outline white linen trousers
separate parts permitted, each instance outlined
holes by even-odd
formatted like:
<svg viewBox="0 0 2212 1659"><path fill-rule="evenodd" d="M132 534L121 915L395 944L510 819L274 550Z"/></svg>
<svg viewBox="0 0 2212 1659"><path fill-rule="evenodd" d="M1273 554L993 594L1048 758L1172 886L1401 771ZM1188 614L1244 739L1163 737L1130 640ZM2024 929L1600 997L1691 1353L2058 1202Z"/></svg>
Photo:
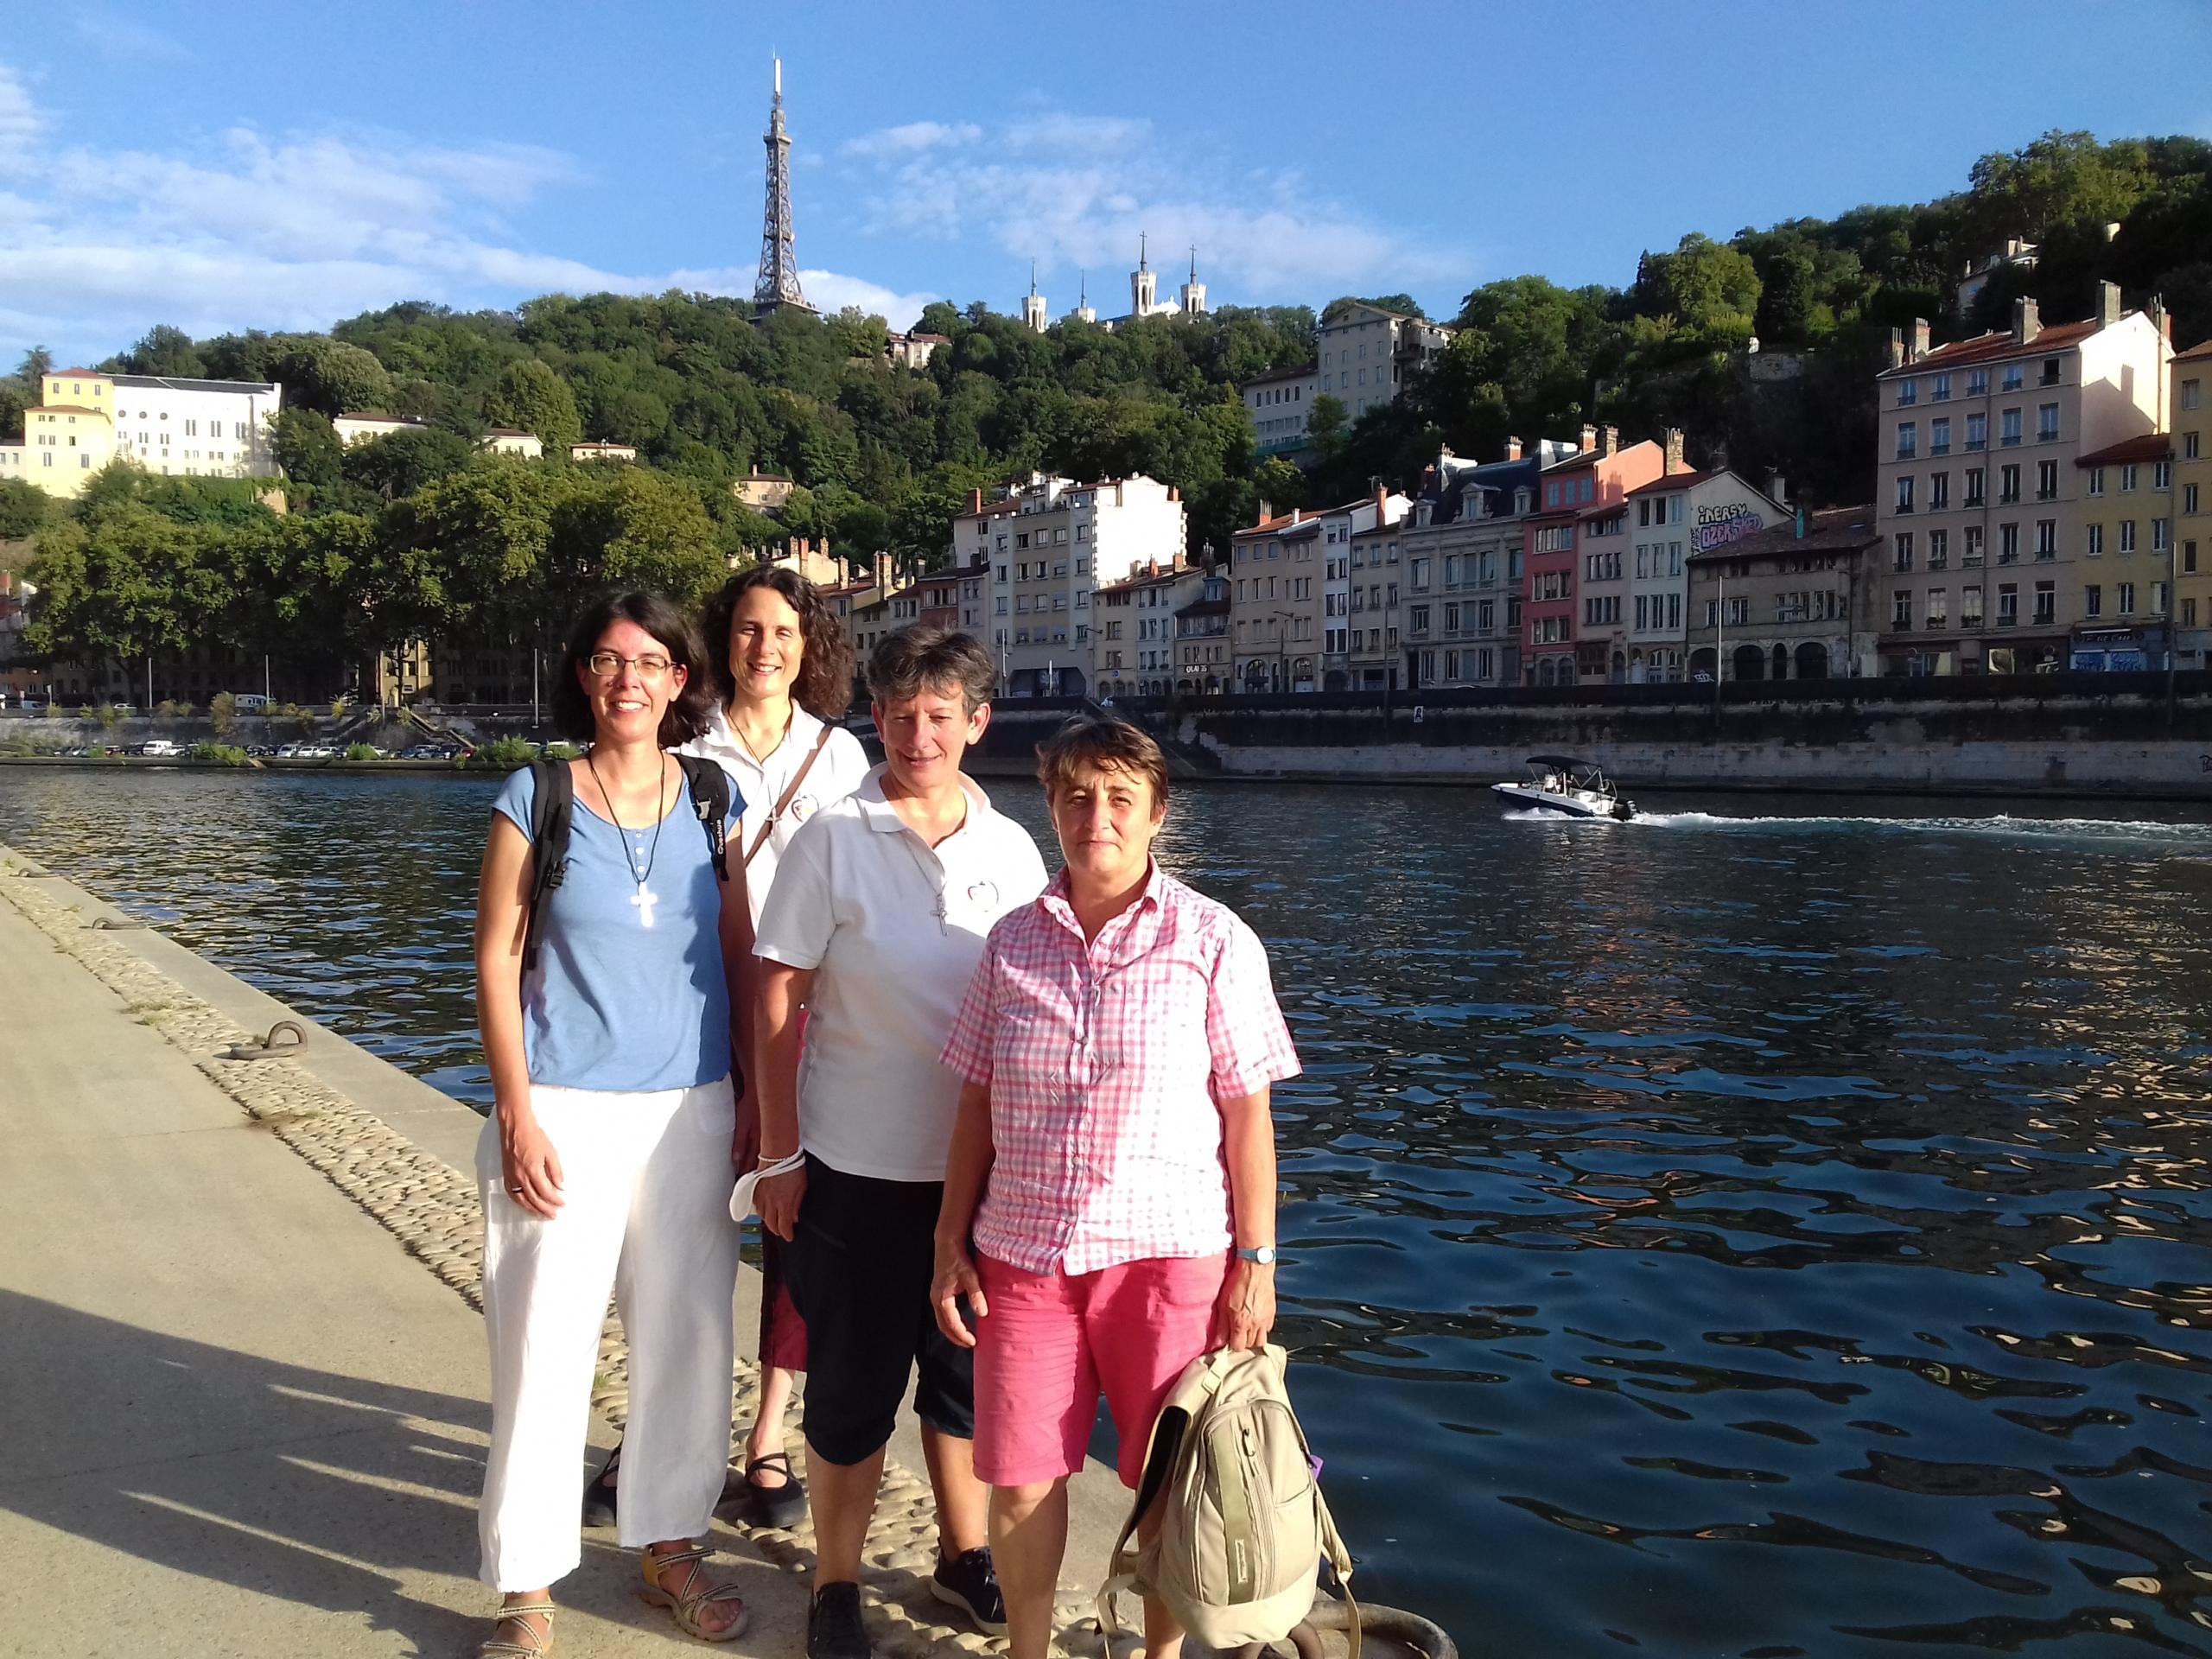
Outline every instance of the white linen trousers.
<svg viewBox="0 0 2212 1659"><path fill-rule="evenodd" d="M482 1296L491 1356L493 1431L480 1516L482 1580L504 1593L544 1588L581 1561L580 1513L591 1390L610 1287L628 1342L629 1406L620 1468L618 1541L626 1548L705 1535L725 1483L733 1409L734 1295L741 1232L729 1216L734 1101L728 1077L688 1089L631 1093L531 1085L532 1110L560 1159L564 1205L551 1220L531 1213L504 1191L497 1122L486 1120L475 1157L486 1224Z"/></svg>

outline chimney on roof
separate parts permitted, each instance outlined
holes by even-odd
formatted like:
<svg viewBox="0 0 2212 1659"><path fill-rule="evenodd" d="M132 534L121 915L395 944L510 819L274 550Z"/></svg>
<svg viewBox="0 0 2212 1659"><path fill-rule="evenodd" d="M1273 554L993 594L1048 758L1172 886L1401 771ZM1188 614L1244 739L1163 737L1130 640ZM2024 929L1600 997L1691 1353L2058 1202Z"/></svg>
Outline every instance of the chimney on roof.
<svg viewBox="0 0 2212 1659"><path fill-rule="evenodd" d="M1770 468L1766 474L1765 493L1770 500L1778 505L1787 505L1786 486L1783 475L1777 470Z"/></svg>
<svg viewBox="0 0 2212 1659"><path fill-rule="evenodd" d="M1684 435L1681 429L1670 427L1662 429L1662 476L1672 476L1688 470L1684 454Z"/></svg>
<svg viewBox="0 0 2212 1659"><path fill-rule="evenodd" d="M1903 330L1892 327L1889 331L1886 352L1886 368L1892 370L1902 367L1905 360L1905 345Z"/></svg>
<svg viewBox="0 0 2212 1659"><path fill-rule="evenodd" d="M2145 302L2145 310L2158 329L2162 339L2170 346L2171 342L2171 318L2161 295L2154 295Z"/></svg>
<svg viewBox="0 0 2212 1659"><path fill-rule="evenodd" d="M982 505L982 490L979 487L974 487L969 491L969 511L971 514L980 513Z"/></svg>
<svg viewBox="0 0 2212 1659"><path fill-rule="evenodd" d="M2097 321L2101 326L2111 326L2117 323L2121 317L2122 296L2119 285L2107 281L2100 281L2097 285Z"/></svg>
<svg viewBox="0 0 2212 1659"><path fill-rule="evenodd" d="M1295 527L1302 522L1302 512L1300 509L1294 508L1290 514L1291 526Z"/></svg>
<svg viewBox="0 0 2212 1659"><path fill-rule="evenodd" d="M1916 316L1912 321L1910 360L1916 363L1928 357L1930 348L1930 325L1927 319Z"/></svg>
<svg viewBox="0 0 2212 1659"><path fill-rule="evenodd" d="M1619 434L1617 425L1606 424L1600 428L1600 453L1609 457L1618 454L1619 447Z"/></svg>
<svg viewBox="0 0 2212 1659"><path fill-rule="evenodd" d="M1274 515L1271 502L1264 497L1260 499L1258 505L1258 517L1256 527L1265 525Z"/></svg>
<svg viewBox="0 0 2212 1659"><path fill-rule="evenodd" d="M1373 497L1376 515L1375 528L1383 528L1387 512L1388 486L1378 480L1374 486Z"/></svg>
<svg viewBox="0 0 2212 1659"><path fill-rule="evenodd" d="M879 594L887 594L890 588L890 560L888 553L880 552L874 556L872 569L873 583Z"/></svg>
<svg viewBox="0 0 2212 1659"><path fill-rule="evenodd" d="M1522 441L1517 435L1508 435L1505 440L1503 459L1507 461L1516 461L1522 459Z"/></svg>
<svg viewBox="0 0 2212 1659"><path fill-rule="evenodd" d="M2025 345L2033 341L2042 331L2038 302L2031 296L2014 299L2012 306L2012 336L2016 345Z"/></svg>
<svg viewBox="0 0 2212 1659"><path fill-rule="evenodd" d="M1172 484L1167 486L1166 499L1171 502L1180 502L1179 487Z"/></svg>
<svg viewBox="0 0 2212 1659"><path fill-rule="evenodd" d="M1586 423L1580 429L1579 449L1580 453L1588 454L1595 448L1597 435L1596 427Z"/></svg>

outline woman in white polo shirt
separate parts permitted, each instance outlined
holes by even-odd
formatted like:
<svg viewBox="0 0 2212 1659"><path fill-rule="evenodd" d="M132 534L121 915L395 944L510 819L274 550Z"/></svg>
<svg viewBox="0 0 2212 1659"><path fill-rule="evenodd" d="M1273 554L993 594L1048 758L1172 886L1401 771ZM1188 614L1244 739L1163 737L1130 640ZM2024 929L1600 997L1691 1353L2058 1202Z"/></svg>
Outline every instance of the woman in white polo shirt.
<svg viewBox="0 0 2212 1659"><path fill-rule="evenodd" d="M849 699L853 652L842 626L814 585L786 568L757 565L731 578L707 603L700 618L715 704L704 731L677 752L715 760L728 774L747 810L732 843L743 861L751 921L757 927L782 854L804 821L852 792L869 770L865 753L851 733L829 723L842 715ZM795 1527L806 1514L806 1497L785 1454L784 1421L796 1378L808 1365L805 1327L791 1297L787 1243L764 1228L758 1354L762 1372L759 1410L746 1438L745 1498L749 1520L768 1527ZM752 1057L741 1057L741 1088L734 1158L741 1171L753 1168L759 1139ZM584 1491L585 1525L613 1525L619 1500L619 1447Z"/></svg>
<svg viewBox="0 0 2212 1659"><path fill-rule="evenodd" d="M757 1043L763 1169L804 1151L804 1166L762 1180L754 1197L766 1228L795 1243L794 1288L809 1331L810 1376L804 1420L818 1562L808 1624L808 1659L868 1659L857 1579L887 1441L911 1375L938 1510L940 1559L931 1587L991 1634L1004 1634L1004 1616L987 1543L988 1491L973 1473L973 1357L938 1331L930 1301L934 1228L961 1082L938 1058L992 925L1043 890L1047 874L1033 842L960 772L962 755L987 728L995 677L988 653L966 634L918 626L891 635L874 650L867 675L887 758L853 793L803 824L786 850L760 921ZM796 1019L802 1005L810 1014L802 1059Z"/></svg>

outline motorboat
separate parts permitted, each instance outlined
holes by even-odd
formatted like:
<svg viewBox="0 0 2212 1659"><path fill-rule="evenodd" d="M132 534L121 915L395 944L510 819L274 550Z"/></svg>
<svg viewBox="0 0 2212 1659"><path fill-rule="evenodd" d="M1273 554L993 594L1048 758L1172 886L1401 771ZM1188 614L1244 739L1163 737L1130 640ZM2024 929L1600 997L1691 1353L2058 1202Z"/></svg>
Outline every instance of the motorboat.
<svg viewBox="0 0 2212 1659"><path fill-rule="evenodd" d="M1527 774L1522 780L1493 784L1492 791L1515 804L1577 817L1609 818L1624 822L1636 817L1634 803L1619 796L1614 784L1596 764L1570 757L1541 754L1527 759Z"/></svg>

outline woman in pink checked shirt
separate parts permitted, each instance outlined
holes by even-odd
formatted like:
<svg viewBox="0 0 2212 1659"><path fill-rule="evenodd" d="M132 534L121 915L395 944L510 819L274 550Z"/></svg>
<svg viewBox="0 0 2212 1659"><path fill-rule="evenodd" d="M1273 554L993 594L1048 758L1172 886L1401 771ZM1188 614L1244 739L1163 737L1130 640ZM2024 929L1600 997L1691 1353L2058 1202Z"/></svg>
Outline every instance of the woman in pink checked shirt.
<svg viewBox="0 0 2212 1659"><path fill-rule="evenodd" d="M1268 1088L1300 1069L1273 994L1264 947L1235 913L1166 875L1150 856L1166 806L1166 768L1158 744L1133 725L1113 718L1076 721L1039 748L1039 771L1066 865L1043 895L995 924L943 1055L964 1080L938 1224L933 1298L940 1326L954 1342L976 1347L975 1469L992 1489L989 1528L1015 1659L1045 1659L1067 1524L1066 1478L1080 1469L1102 1389L1119 1431L1121 1480L1136 1488L1152 1425L1169 1387L1191 1361L1219 1346L1256 1347L1274 1324L1275 1165ZM1146 1601L1147 1659L1174 1659L1183 1635L1158 1603ZM964 1294L978 1316L971 1333L958 1308Z"/></svg>

